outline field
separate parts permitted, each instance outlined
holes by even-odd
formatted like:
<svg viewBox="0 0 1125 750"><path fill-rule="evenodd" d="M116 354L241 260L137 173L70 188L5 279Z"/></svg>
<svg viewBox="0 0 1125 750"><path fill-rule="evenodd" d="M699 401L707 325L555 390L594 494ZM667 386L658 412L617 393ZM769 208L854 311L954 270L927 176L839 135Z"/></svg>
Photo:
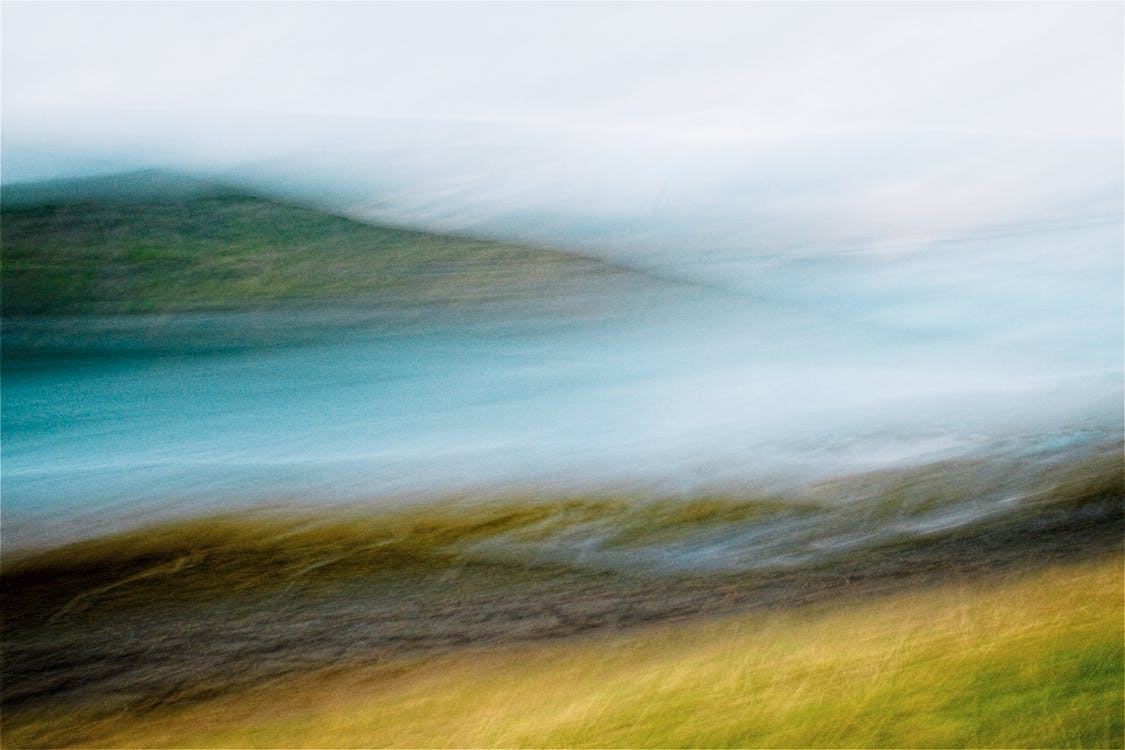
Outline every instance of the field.
<svg viewBox="0 0 1125 750"><path fill-rule="evenodd" d="M1120 747L1122 740L1122 558L1116 556L984 581L952 582L927 589L761 613L655 626L622 633L354 665L305 674L296 673L235 693L106 714L48 707L8 713L5 745L15 747L690 747Z"/></svg>

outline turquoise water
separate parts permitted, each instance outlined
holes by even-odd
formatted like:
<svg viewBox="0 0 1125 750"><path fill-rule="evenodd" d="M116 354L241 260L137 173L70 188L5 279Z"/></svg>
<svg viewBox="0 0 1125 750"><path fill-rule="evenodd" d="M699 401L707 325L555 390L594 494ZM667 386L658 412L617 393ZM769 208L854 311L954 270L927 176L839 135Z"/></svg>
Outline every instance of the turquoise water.
<svg viewBox="0 0 1125 750"><path fill-rule="evenodd" d="M247 320L235 315L209 317L197 326L219 344L176 347L176 338L130 347L127 331L111 351L72 332L80 351L50 357L5 355L3 377L3 512L6 543L86 533L162 515L275 503L404 502L458 493L550 495L631 491L676 495L807 482L854 472L991 452L1002 446L1113 440L1121 436L1120 282L1104 252L1094 264L1045 251L1102 236L1061 233L1001 280L998 257L981 254L978 240L909 263L825 262L787 265L761 279L762 295L693 286L621 312L550 319L517 314L415 321L409 325L334 326L285 341L293 316L255 322L281 332L274 341L236 341Z"/></svg>

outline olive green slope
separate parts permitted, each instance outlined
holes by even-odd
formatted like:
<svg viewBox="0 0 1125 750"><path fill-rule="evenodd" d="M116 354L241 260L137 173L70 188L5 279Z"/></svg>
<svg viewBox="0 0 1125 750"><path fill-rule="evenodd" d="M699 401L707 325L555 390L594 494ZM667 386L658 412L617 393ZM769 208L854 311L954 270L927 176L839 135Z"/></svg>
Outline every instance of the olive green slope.
<svg viewBox="0 0 1125 750"><path fill-rule="evenodd" d="M599 261L562 252L371 225L313 209L277 202L227 188L186 181L193 189L170 190L166 179L146 194L151 174L87 181L80 189L69 183L5 190L0 227L3 290L2 311L5 318L266 310L332 306L393 309L431 305L476 305L492 302L540 302L609 278L636 280L641 274L615 268Z"/></svg>

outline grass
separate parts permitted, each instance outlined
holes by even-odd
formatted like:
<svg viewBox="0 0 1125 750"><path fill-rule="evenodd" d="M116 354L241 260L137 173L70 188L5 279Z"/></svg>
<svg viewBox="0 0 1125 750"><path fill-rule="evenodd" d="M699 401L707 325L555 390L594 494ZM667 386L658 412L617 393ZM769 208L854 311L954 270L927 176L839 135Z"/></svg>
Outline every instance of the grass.
<svg viewBox="0 0 1125 750"><path fill-rule="evenodd" d="M340 304L391 308L435 304L473 304L496 299L538 299L558 291L557 286L594 276L630 274L589 258L507 244L369 225L310 209L216 188L204 193L169 200L69 198L38 205L17 204L3 209L0 243L3 271L2 311L5 318L258 310L313 305Z"/></svg>
<svg viewBox="0 0 1125 750"><path fill-rule="evenodd" d="M893 595L650 627L622 633L488 650L465 651L436 658L340 668L278 681L232 695L94 720L78 711L47 708L23 715L4 732L7 746L164 747L1114 747L1122 746L1123 654L1122 557L1113 556L970 583L962 581Z"/></svg>
<svg viewBox="0 0 1125 750"><path fill-rule="evenodd" d="M73 543L51 549L5 555L1 578L5 591L18 590L3 615L6 622L27 611L42 617L72 598L96 593L103 606L116 606L132 599L150 603L161 588L205 598L217 593L282 585L297 577L318 582L374 572L448 568L472 562L529 562L568 542L598 540L609 549L680 539L708 529L790 513L805 506L772 500L710 498L639 501L622 498L539 500L515 499L469 502L452 500L393 510L314 514L307 511L253 512L177 520Z"/></svg>
<svg viewBox="0 0 1125 750"><path fill-rule="evenodd" d="M965 527L898 538L775 568L732 570L667 566L684 549L690 554L742 532L745 553L768 541L788 551L815 539L913 518L915 496L925 499L924 468L861 476L832 484L841 506L817 486L808 495L674 498L458 498L393 508L292 508L176 520L48 549L5 550L1 572L5 743L14 746L318 745L931 746L1114 746L1121 734L1122 617L1120 445L1111 444L1026 465L1017 481L999 464L977 477L971 465L941 464L947 495L981 486L1002 497L1019 492L1022 504Z"/></svg>

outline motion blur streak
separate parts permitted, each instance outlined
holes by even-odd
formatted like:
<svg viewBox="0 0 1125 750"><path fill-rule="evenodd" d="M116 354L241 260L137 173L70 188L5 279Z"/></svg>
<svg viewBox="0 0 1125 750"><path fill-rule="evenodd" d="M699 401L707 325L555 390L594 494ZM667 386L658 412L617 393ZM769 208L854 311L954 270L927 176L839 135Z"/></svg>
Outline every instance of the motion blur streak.
<svg viewBox="0 0 1125 750"><path fill-rule="evenodd" d="M1124 485L1125 7L1119 3L609 4L271 3L5 4L2 33L3 603L5 745L272 744L351 745L449 745L994 746L1121 745L1121 552ZM347 679L361 683L346 721L331 713ZM663 622L667 628L609 637L609 630ZM431 681L423 657L455 667ZM522 702L558 707L548 721ZM682 621L729 614L731 625Z"/></svg>

